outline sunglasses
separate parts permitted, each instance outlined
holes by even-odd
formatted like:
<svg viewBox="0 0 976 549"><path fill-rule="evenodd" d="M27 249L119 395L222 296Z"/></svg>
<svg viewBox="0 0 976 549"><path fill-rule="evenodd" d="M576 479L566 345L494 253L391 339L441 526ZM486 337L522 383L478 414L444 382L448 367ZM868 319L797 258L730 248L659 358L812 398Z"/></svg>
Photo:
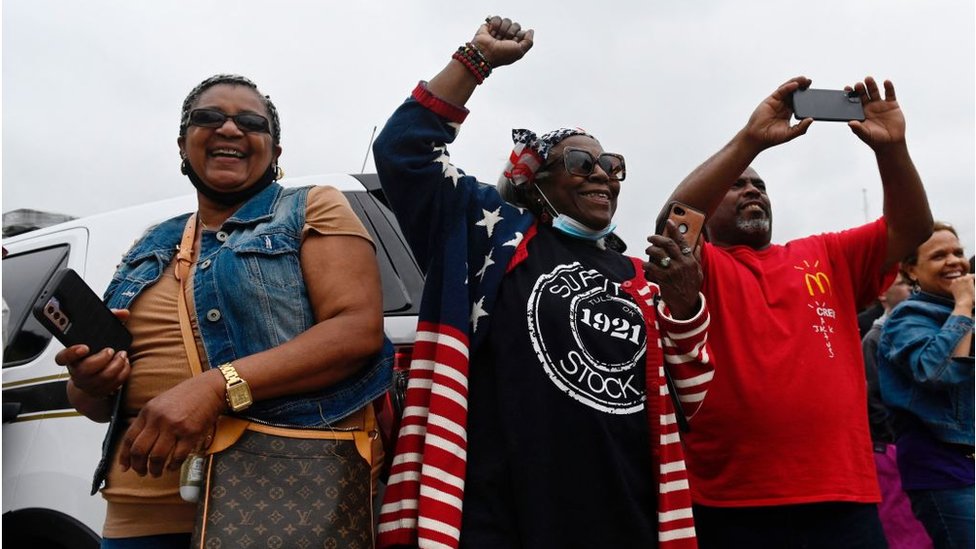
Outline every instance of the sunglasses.
<svg viewBox="0 0 976 549"><path fill-rule="evenodd" d="M625 161L623 155L612 153L602 153L596 159L589 151L570 147L565 147L562 153L562 157L566 171L573 175L587 177L593 173L598 164L611 180L624 181L626 174ZM548 165L553 165L557 162L553 162Z"/></svg>
<svg viewBox="0 0 976 549"><path fill-rule="evenodd" d="M228 118L233 120L237 127L244 132L271 133L270 128L270 124L267 118L261 115L254 113L241 113L234 115L228 115L216 109L204 108L191 110L189 118L189 124L195 126L211 128L218 128L223 126Z"/></svg>

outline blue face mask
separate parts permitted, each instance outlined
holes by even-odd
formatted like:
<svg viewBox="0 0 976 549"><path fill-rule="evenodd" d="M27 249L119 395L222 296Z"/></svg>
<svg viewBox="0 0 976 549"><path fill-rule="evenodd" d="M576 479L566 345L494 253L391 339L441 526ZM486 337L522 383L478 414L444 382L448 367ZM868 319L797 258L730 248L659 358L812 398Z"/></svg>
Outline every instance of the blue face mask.
<svg viewBox="0 0 976 549"><path fill-rule="evenodd" d="M572 218L564 214L558 214L552 222L552 227L557 230L567 235L586 240L596 241L604 237L616 228L616 224L612 222L602 230L594 230Z"/></svg>
<svg viewBox="0 0 976 549"><path fill-rule="evenodd" d="M552 222L552 227L557 230L572 237L593 241L597 241L603 238L616 228L616 224L611 221L606 227L600 230L596 230L592 229L569 216L560 213L554 208L546 196L538 186L536 188L548 206L556 215Z"/></svg>

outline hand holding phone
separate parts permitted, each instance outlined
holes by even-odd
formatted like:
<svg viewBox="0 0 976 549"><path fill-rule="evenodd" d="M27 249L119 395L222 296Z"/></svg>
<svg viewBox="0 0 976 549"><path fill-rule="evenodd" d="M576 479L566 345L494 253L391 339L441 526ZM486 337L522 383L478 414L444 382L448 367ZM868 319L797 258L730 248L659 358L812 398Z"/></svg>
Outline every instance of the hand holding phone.
<svg viewBox="0 0 976 549"><path fill-rule="evenodd" d="M793 110L796 120L802 120L808 118L827 121L848 121L852 120L863 121L865 117L859 94L855 91L814 89L797 89L792 95Z"/></svg>
<svg viewBox="0 0 976 549"><path fill-rule="evenodd" d="M687 246L691 247L692 250L696 248L705 219L704 213L691 207L674 200L670 205L667 219L673 221L684 239ZM663 225L659 234L665 234Z"/></svg>
<svg viewBox="0 0 976 549"><path fill-rule="evenodd" d="M45 328L66 347L81 344L88 346L90 353L96 353L106 348L110 348L116 351L126 350L131 344L132 336L121 322L74 270L67 268L58 271L40 294L32 309L32 313Z"/></svg>

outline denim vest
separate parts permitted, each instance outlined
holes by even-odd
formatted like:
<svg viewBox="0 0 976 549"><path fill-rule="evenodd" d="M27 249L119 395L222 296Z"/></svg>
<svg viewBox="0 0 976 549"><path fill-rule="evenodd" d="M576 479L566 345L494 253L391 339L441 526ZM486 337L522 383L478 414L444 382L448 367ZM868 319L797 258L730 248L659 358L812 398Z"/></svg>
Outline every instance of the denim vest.
<svg viewBox="0 0 976 549"><path fill-rule="evenodd" d="M315 323L300 265L301 232L305 222L308 187L287 189L273 183L240 207L222 226L219 232L203 232L193 280L193 293L197 323L209 363L212 367L281 345L307 330ZM393 347L385 337L383 350L354 376L324 389L255 402L242 416L261 423L285 426L325 428L369 403L389 388L392 374ZM125 254L104 295L105 301L110 308L127 308L144 289L157 281L176 253L189 214L184 214L153 227ZM103 447L103 462L115 436L118 404ZM96 472L96 487L101 483Z"/></svg>
<svg viewBox="0 0 976 549"><path fill-rule="evenodd" d="M883 400L894 410L896 419L902 426L922 423L933 436L942 441L957 444L974 445L974 357L951 357L961 337L973 330L973 319L951 314L954 306L953 300L918 291L894 309L884 325L878 349L878 371Z"/></svg>

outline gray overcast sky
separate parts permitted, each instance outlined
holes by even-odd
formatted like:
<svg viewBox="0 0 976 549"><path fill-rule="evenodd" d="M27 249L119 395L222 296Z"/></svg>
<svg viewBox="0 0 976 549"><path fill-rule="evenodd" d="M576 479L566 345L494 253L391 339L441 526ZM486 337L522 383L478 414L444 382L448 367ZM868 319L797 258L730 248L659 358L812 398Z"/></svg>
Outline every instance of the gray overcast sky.
<svg viewBox="0 0 976 549"><path fill-rule="evenodd" d="M924 180L935 217L957 224L969 255L974 245L974 0L818 0L582 2L578 1L473 3L442 0L277 1L5 0L2 4L2 209L31 208L83 215L190 192L189 182L179 174L176 142L180 103L195 83L216 72L247 74L274 99L282 115L283 167L290 176L359 171L374 124L380 126L419 80L433 76L490 12L509 16L536 30L536 46L522 62L495 72L469 103L472 113L451 151L454 164L485 181L494 182L511 147L510 128L519 126L542 131L565 125L582 126L629 160L616 221L633 254L641 254L655 215L677 182L741 128L754 107L783 81L799 73L811 77L816 88L840 88L869 74L892 80L907 118L909 149ZM755 165L768 184L774 210L774 241L853 226L881 214L882 193L873 155L842 123L816 122L805 137L761 154Z"/></svg>

